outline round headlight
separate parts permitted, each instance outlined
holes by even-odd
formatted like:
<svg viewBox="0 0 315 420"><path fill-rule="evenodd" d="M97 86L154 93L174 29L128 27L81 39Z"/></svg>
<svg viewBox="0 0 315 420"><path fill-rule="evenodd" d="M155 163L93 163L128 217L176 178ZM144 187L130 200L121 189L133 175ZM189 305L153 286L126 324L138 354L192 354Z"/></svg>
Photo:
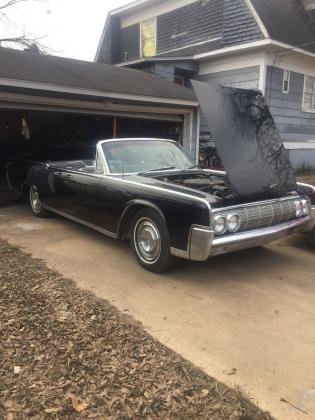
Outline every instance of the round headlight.
<svg viewBox="0 0 315 420"><path fill-rule="evenodd" d="M303 213L303 206L302 201L296 201L295 204L296 217L301 217Z"/></svg>
<svg viewBox="0 0 315 420"><path fill-rule="evenodd" d="M226 219L227 223L227 229L232 233L237 232L239 229L241 220L239 216L235 214L229 214Z"/></svg>
<svg viewBox="0 0 315 420"><path fill-rule="evenodd" d="M226 223L226 218L222 216L217 215L214 219L214 230L217 235L221 235L225 233L227 228Z"/></svg>
<svg viewBox="0 0 315 420"><path fill-rule="evenodd" d="M311 209L311 205L309 200L305 199L303 199L302 202L302 209L303 207L302 213L305 217L306 216L310 213Z"/></svg>

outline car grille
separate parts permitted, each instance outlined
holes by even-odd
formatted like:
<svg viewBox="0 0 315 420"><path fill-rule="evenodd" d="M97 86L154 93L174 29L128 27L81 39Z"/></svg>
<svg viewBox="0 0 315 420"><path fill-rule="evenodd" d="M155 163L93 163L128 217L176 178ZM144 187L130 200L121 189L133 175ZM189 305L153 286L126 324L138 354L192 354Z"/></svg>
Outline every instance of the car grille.
<svg viewBox="0 0 315 420"><path fill-rule="evenodd" d="M228 210L220 209L215 209L214 212L226 217L229 214L235 214L239 215L241 219L241 223L239 231L247 231L271 226L279 224L296 218L295 207L295 202L299 197L294 197L296 198L269 202L265 202L249 205L245 205L241 207L229 208Z"/></svg>

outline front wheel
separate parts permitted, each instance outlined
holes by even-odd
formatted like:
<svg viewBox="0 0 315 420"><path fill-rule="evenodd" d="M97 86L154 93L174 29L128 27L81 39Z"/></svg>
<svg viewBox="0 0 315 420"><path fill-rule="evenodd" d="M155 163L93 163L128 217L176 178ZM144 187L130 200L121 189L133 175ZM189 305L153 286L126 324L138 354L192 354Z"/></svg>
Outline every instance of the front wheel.
<svg viewBox="0 0 315 420"><path fill-rule="evenodd" d="M136 258L140 265L149 271L160 273L165 272L173 268L176 264L177 259L170 254L170 242L167 228L163 219L156 211L149 209L142 209L136 213L133 220L131 230L131 247Z"/></svg>
<svg viewBox="0 0 315 420"><path fill-rule="evenodd" d="M48 217L49 214L47 210L43 208L43 206L40 199L38 191L36 186L32 185L30 188L29 193L29 200L32 211L35 216L40 217Z"/></svg>

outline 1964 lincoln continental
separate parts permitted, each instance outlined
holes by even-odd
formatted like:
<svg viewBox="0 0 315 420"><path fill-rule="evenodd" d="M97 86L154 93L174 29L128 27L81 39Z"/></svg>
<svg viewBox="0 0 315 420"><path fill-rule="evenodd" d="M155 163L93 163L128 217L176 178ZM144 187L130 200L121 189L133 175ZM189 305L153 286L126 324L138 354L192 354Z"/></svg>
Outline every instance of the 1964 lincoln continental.
<svg viewBox="0 0 315 420"><path fill-rule="evenodd" d="M97 142L95 160L50 162L46 161L40 162L18 160L7 162L7 175L12 188L21 192L27 191L33 213L42 217L50 213L56 213L95 229L113 238L130 239L132 249L137 260L144 268L156 272L163 272L172 267L178 257L195 261L205 261L211 256L261 245L292 233L312 229L311 203L307 193L308 186L297 187L282 145L273 139L269 144L266 160L270 165L260 177L262 157L261 146L257 146L254 153L242 147L240 152L234 149L234 159L225 158L225 166L229 167L231 161L237 161L238 171L234 168L226 172L200 169L176 141L153 139L130 139L108 140ZM245 140L250 122L240 135ZM245 115L253 114L250 106ZM256 96L250 100L253 104L257 102ZM243 94L237 90L236 94Z"/></svg>

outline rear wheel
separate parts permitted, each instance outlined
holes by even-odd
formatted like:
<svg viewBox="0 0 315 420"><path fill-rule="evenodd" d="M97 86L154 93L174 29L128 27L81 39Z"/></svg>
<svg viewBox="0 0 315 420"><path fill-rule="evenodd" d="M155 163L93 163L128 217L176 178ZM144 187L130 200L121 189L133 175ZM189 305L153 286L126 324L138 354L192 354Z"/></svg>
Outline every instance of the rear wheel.
<svg viewBox="0 0 315 420"><path fill-rule="evenodd" d="M163 219L156 211L149 209L142 209L136 213L133 219L131 230L131 247L136 258L140 265L149 271L160 273L165 272L171 269L176 265L177 259L170 254L170 242L167 228Z"/></svg>
<svg viewBox="0 0 315 420"><path fill-rule="evenodd" d="M38 190L36 186L32 185L30 188L29 193L29 200L32 211L35 216L40 217L48 217L49 213L46 209L44 209L39 196Z"/></svg>

